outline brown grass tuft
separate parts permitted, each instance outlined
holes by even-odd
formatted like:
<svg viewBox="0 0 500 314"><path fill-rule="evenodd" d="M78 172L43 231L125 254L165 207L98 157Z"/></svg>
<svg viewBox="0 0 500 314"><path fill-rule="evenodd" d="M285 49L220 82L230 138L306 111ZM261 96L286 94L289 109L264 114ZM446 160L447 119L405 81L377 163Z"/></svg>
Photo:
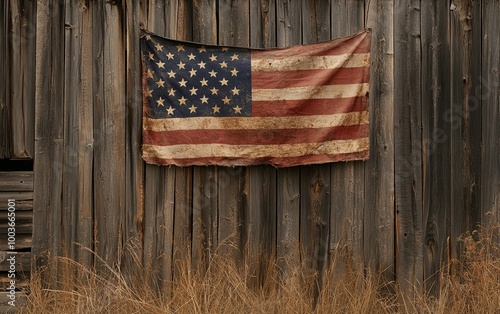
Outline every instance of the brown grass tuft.
<svg viewBox="0 0 500 314"><path fill-rule="evenodd" d="M176 275L173 281L162 285L163 292L159 294L150 285L155 279L135 275L132 279L109 265L107 270L98 274L92 269L65 258L59 258L33 276L28 291L28 305L24 313L258 313L386 313L405 312L405 308L414 308L420 313L498 313L500 306L500 245L492 240L499 235L500 226L494 228L485 228L461 238L464 250L464 257L456 274L452 276L441 272L440 298L421 297L411 307L398 305L398 292L394 291L393 284L382 280L380 276L371 272L345 254L334 255L319 285L318 274L309 272L302 266L290 266L287 274L283 274L277 261L267 261L266 277L259 287L255 287L255 275L246 264L236 264L233 259L218 255L210 256L205 268L192 269L192 265L187 261L176 264ZM44 289L41 280L55 269L59 271L63 280L52 284L56 289Z"/></svg>

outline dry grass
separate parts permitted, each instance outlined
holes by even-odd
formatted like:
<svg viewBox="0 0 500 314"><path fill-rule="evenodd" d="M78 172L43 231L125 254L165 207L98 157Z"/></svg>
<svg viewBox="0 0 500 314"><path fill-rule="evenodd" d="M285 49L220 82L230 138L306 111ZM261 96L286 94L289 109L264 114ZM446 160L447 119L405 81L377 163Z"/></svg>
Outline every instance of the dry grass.
<svg viewBox="0 0 500 314"><path fill-rule="evenodd" d="M481 230L473 234L464 236L461 240L465 251L463 260L456 275L452 276L443 271L441 275L440 298L421 297L410 306L398 303L398 294L392 283L385 282L378 276L365 269L361 265L341 254L331 261L330 266L326 271L319 290L317 276L306 271L303 267L297 266L283 275L279 265L284 266L281 262L271 261L265 266L266 278L260 285L248 265L237 265L232 259L213 255L207 264L208 268L194 271L188 263L180 263L174 280L162 285L162 294L150 288L153 277L147 278L135 275L133 280L127 279L122 273L109 266L106 274L98 275L92 270L68 259L60 258L44 271L54 271L55 263L65 279L57 284L58 289L42 289L41 277L43 271L34 276L30 284L27 313L250 313L405 313L410 307L421 313L500 313L500 252L498 242L492 241L496 233L497 238L500 227Z"/></svg>

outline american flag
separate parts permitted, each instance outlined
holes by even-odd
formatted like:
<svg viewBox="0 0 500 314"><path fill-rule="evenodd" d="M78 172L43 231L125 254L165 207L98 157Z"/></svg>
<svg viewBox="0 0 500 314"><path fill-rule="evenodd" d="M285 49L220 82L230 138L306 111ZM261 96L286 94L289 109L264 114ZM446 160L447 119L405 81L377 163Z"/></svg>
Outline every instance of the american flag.
<svg viewBox="0 0 500 314"><path fill-rule="evenodd" d="M355 35L323 43L272 49L253 49L204 45L167 39L145 31L141 38L141 45L143 65L143 159L151 164L184 166L197 165L220 165L227 166L269 164L280 167L341 161L367 159L369 154L368 99L371 31L365 30Z"/></svg>

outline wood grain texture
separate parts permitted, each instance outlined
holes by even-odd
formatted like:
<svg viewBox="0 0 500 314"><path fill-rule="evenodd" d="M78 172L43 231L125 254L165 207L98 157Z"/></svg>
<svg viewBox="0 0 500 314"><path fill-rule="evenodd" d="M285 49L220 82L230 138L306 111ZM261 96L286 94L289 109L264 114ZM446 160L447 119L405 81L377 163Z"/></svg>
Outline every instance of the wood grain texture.
<svg viewBox="0 0 500 314"><path fill-rule="evenodd" d="M363 216L365 192L364 179L364 162L358 161L343 163L332 163L331 168L331 190L330 227L330 243L329 245L330 255L335 254L348 245L350 252L356 259L360 260L363 255ZM359 1L332 1L331 6L331 38L338 38L348 36L357 32L364 28L365 2Z"/></svg>
<svg viewBox="0 0 500 314"><path fill-rule="evenodd" d="M228 168L219 169L218 190L220 191L218 201L219 206L218 241L222 253L231 255L237 260L241 259L244 249L244 231L247 227L242 225L247 223L245 217L247 217L249 208L248 201L248 186L249 168L245 167ZM233 46L248 47L250 43L250 25L240 21L249 21L249 2L245 0L220 0L218 3L218 31L219 45L228 45Z"/></svg>
<svg viewBox="0 0 500 314"><path fill-rule="evenodd" d="M202 261L207 261L210 255L216 251L218 244L217 234L218 232L218 208L217 204L218 184L218 170L216 166L209 166L205 167L194 167L193 172L193 205L192 258L193 269L199 269L207 265ZM217 44L217 10L216 1L210 0L198 0L193 2L193 41L210 44Z"/></svg>
<svg viewBox="0 0 500 314"><path fill-rule="evenodd" d="M405 303L409 306L414 303L422 290L423 278L423 249L421 244L423 239L422 210L422 170L421 149L422 137L421 128L422 124L421 81L421 39L420 1L399 1L394 8L394 85L394 122L395 182L395 201L396 211L395 216L396 266L396 277Z"/></svg>
<svg viewBox="0 0 500 314"><path fill-rule="evenodd" d="M94 138L96 142L94 148L94 197L95 214L94 225L95 251L108 265L117 265L122 250L123 214L123 209L125 205L125 114L125 72L124 41L123 31L121 27L124 13L120 4L110 2L105 4L99 3L95 11L94 20L102 21L102 25L95 25L96 46L94 51L96 68L94 70L97 76L102 78L98 81L94 80L94 128Z"/></svg>
<svg viewBox="0 0 500 314"><path fill-rule="evenodd" d="M301 215L300 172L300 167L292 167L285 169L279 169L277 177L277 257L280 267L285 277L289 275L292 269L300 265L300 219ZM278 47L283 47L295 45L302 43L301 21L301 7L300 2L287 0L277 2L276 10L277 32L276 39Z"/></svg>
<svg viewBox="0 0 500 314"><path fill-rule="evenodd" d="M447 243L449 235L450 213L451 202L450 195L450 179L451 174L450 161L450 125L445 121L444 114L450 107L450 40L448 35L449 25L449 5L445 3L421 2L422 60L422 154L423 176L423 220L425 233L424 238L424 287L427 292L435 294L438 288L439 271L448 261Z"/></svg>
<svg viewBox="0 0 500 314"><path fill-rule="evenodd" d="M0 84L0 158L10 158L11 154L11 129L10 106L8 106L10 94L10 86L8 76L10 66L9 62L0 62L0 80L5 83ZM9 34L8 30L9 10L10 12L9 2L3 1L0 7L0 60L8 60L8 34Z"/></svg>
<svg viewBox="0 0 500 314"><path fill-rule="evenodd" d="M60 60L64 58L63 32L64 28L63 11L65 5L51 1L38 4L37 9L36 38L36 59L40 61L36 63L35 82L35 141L34 184L34 199L33 203L34 213L33 247L32 251L36 259L34 263L38 266L44 265L47 261L47 254L59 255L59 231L57 227L60 223L61 211L62 207L61 198L63 180L62 176L63 154L63 108L62 99L64 75Z"/></svg>
<svg viewBox="0 0 500 314"><path fill-rule="evenodd" d="M482 171L481 184L482 223L485 225L494 225L500 223L500 107L500 40L497 35L500 31L500 20L497 18L500 13L500 2L488 0L483 2L482 13L483 18L482 63L481 86L482 110L482 150L481 167ZM496 241L500 241L499 237Z"/></svg>
<svg viewBox="0 0 500 314"><path fill-rule="evenodd" d="M366 193L364 223L364 261L371 269L383 271L385 277L392 279L394 275L394 132L393 128L394 116L394 79L393 72L394 68L393 25L393 2L385 0L369 1L368 27L373 27L371 56L370 95L370 157L365 164L365 183Z"/></svg>

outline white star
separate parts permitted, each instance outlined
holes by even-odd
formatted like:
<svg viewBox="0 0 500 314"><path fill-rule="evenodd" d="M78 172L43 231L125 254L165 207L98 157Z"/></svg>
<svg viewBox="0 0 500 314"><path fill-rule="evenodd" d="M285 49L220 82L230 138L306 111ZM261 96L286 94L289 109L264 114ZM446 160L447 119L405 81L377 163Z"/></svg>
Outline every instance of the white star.
<svg viewBox="0 0 500 314"><path fill-rule="evenodd" d="M213 112L214 113L220 113L220 106L219 108L216 104L213 108L212 106Z"/></svg>
<svg viewBox="0 0 500 314"><path fill-rule="evenodd" d="M164 68L165 63L164 63L161 61L157 62L159 63L155 63L157 64L159 68Z"/></svg>
<svg viewBox="0 0 500 314"><path fill-rule="evenodd" d="M185 45L179 44L175 47L178 49L178 52L183 51L185 51L184 46Z"/></svg>
<svg viewBox="0 0 500 314"><path fill-rule="evenodd" d="M225 47L222 48L223 53L224 51L228 51L229 48Z"/></svg>
<svg viewBox="0 0 500 314"><path fill-rule="evenodd" d="M220 63L221 68L227 68L227 63L224 61Z"/></svg>
<svg viewBox="0 0 500 314"><path fill-rule="evenodd" d="M196 107L193 105L189 108L190 112L191 113L195 113L197 108L198 107Z"/></svg>
<svg viewBox="0 0 500 314"><path fill-rule="evenodd" d="M210 90L213 96L214 95L218 94L218 89L214 87L215 88L210 89Z"/></svg>
<svg viewBox="0 0 500 314"><path fill-rule="evenodd" d="M202 86L208 86L208 81L204 78L200 81L201 85Z"/></svg>
<svg viewBox="0 0 500 314"><path fill-rule="evenodd" d="M166 55L169 60L173 59L174 55L175 54L173 54L170 52Z"/></svg>
<svg viewBox="0 0 500 314"><path fill-rule="evenodd" d="M174 78L176 74L176 73L171 70L168 72L167 73L169 77L170 78Z"/></svg>
<svg viewBox="0 0 500 314"><path fill-rule="evenodd" d="M196 75L197 70L192 69L188 72L190 73L190 77L192 77Z"/></svg>
<svg viewBox="0 0 500 314"><path fill-rule="evenodd" d="M197 90L199 90L193 87L190 89L191 95L196 95L197 94Z"/></svg>
<svg viewBox="0 0 500 314"><path fill-rule="evenodd" d="M165 80L164 82L161 78L160 80L156 82L158 89L160 87L164 87Z"/></svg>
<svg viewBox="0 0 500 314"><path fill-rule="evenodd" d="M148 69L146 73L147 78L151 78L152 80L153 76L153 73L151 69Z"/></svg>
<svg viewBox="0 0 500 314"><path fill-rule="evenodd" d="M232 57L231 55L231 60L234 61L234 60L238 60L238 56L235 52Z"/></svg>
<svg viewBox="0 0 500 314"><path fill-rule="evenodd" d="M189 55L188 56L189 60L194 60L195 59L195 55L192 53Z"/></svg>
<svg viewBox="0 0 500 314"><path fill-rule="evenodd" d="M146 89L148 90L144 91L145 96L150 98L151 96L152 98L152 93L153 91L148 88Z"/></svg>
<svg viewBox="0 0 500 314"><path fill-rule="evenodd" d="M236 114L237 113L241 113L241 111L242 107L241 109L238 105L234 108Z"/></svg>
<svg viewBox="0 0 500 314"><path fill-rule="evenodd" d="M210 58L209 56L209 59L212 61L216 61L217 59L217 55L216 57L213 53Z"/></svg>
<svg viewBox="0 0 500 314"><path fill-rule="evenodd" d="M179 100L180 105L186 105L186 100L187 100L183 95Z"/></svg>
<svg viewBox="0 0 500 314"><path fill-rule="evenodd" d="M225 98L222 99L224 103L225 104L229 104L230 102L230 100L226 95Z"/></svg>
<svg viewBox="0 0 500 314"><path fill-rule="evenodd" d="M171 88L168 90L169 96L175 96L175 92L177 92L172 88Z"/></svg>
<svg viewBox="0 0 500 314"><path fill-rule="evenodd" d="M209 98L207 98L204 94L202 98L200 98L202 105L204 103L208 103Z"/></svg>
<svg viewBox="0 0 500 314"><path fill-rule="evenodd" d="M167 110L168 115L173 115L174 110L176 109L174 107L173 109L170 105L169 108Z"/></svg>
<svg viewBox="0 0 500 314"><path fill-rule="evenodd" d="M145 34L145 38L148 40L151 40L151 36L148 34L146 36Z"/></svg>
<svg viewBox="0 0 500 314"><path fill-rule="evenodd" d="M198 49L200 53L202 52L206 52L206 48L203 46L199 48Z"/></svg>
<svg viewBox="0 0 500 314"><path fill-rule="evenodd" d="M178 64L177 64L180 70L181 69L185 69L185 63L182 62L182 61Z"/></svg>
<svg viewBox="0 0 500 314"><path fill-rule="evenodd" d="M186 87L187 80L186 82L182 77L181 81L179 81L180 86Z"/></svg>
<svg viewBox="0 0 500 314"><path fill-rule="evenodd" d="M206 62L205 64L202 60L199 64L198 62L199 67L204 69L206 64Z"/></svg>
<svg viewBox="0 0 500 314"><path fill-rule="evenodd" d="M239 95L239 91L241 91L235 87L230 91L234 94L232 95Z"/></svg>
<svg viewBox="0 0 500 314"><path fill-rule="evenodd" d="M164 99L162 99L161 97L156 101L158 105L159 106L164 106Z"/></svg>
<svg viewBox="0 0 500 314"><path fill-rule="evenodd" d="M218 73L213 70L209 71L211 72L207 72L209 73L211 77L216 77L217 74Z"/></svg>
<svg viewBox="0 0 500 314"><path fill-rule="evenodd" d="M239 71L238 72L236 68L233 68L232 72L231 70L232 76L237 76L237 74Z"/></svg>
<svg viewBox="0 0 500 314"><path fill-rule="evenodd" d="M226 87L228 82L224 77L221 81L220 79L221 86L225 85Z"/></svg>
<svg viewBox="0 0 500 314"><path fill-rule="evenodd" d="M148 60L153 60L154 56L154 54L150 52L148 56Z"/></svg>
<svg viewBox="0 0 500 314"><path fill-rule="evenodd" d="M155 46L155 48L157 51L161 51L163 48L163 46L159 43L158 42Z"/></svg>

